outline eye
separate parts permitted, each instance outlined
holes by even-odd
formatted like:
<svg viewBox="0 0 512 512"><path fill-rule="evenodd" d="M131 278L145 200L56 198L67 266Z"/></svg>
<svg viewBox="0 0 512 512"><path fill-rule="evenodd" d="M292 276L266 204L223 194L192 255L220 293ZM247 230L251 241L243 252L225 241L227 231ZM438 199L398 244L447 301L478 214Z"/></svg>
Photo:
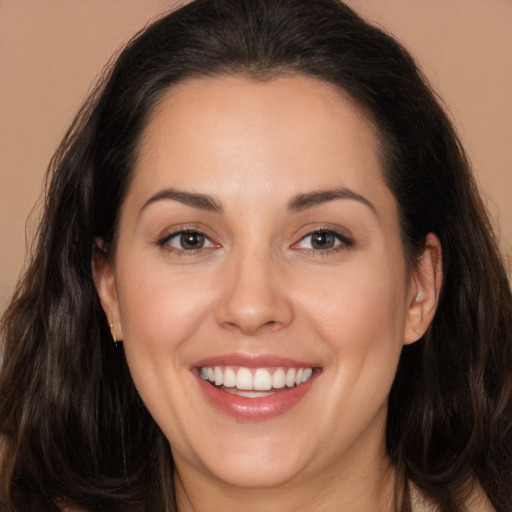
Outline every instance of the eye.
<svg viewBox="0 0 512 512"><path fill-rule="evenodd" d="M166 236L158 242L158 245L180 251L195 251L207 248L214 247L215 245L205 234L199 231L186 229L188 230L181 230L170 234Z"/></svg>
<svg viewBox="0 0 512 512"><path fill-rule="evenodd" d="M353 246L353 242L346 236L333 230L327 229L319 229L305 235L294 247L300 249L319 251L326 251L340 249Z"/></svg>

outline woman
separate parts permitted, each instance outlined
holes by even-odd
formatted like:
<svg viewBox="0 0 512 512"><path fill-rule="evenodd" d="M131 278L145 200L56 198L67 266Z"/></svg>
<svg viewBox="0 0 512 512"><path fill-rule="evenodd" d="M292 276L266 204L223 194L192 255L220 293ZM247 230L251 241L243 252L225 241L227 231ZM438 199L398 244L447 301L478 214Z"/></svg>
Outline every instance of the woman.
<svg viewBox="0 0 512 512"><path fill-rule="evenodd" d="M334 0L199 0L154 23L133 40L81 111L52 162L45 212L34 257L1 324L6 347L0 383L1 481L4 510L169 511L263 510L504 511L512 510L512 301L506 273L465 157L451 125L407 53L392 39Z"/></svg>

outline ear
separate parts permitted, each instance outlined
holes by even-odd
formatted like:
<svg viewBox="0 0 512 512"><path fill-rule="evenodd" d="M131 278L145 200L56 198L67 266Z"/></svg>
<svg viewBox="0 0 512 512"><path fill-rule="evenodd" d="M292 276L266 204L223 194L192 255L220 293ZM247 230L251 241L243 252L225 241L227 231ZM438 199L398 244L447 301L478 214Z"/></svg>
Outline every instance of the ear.
<svg viewBox="0 0 512 512"><path fill-rule="evenodd" d="M103 249L103 239L97 239L95 247L93 251L93 259L92 263L93 277L99 298L111 329L112 336L118 341L122 341L123 337L121 318L116 283L114 264Z"/></svg>
<svg viewBox="0 0 512 512"><path fill-rule="evenodd" d="M442 257L442 249L440 241L436 235L429 233L426 238L424 249L418 258L415 267L411 270L407 313L404 337L404 344L410 344L420 339L427 330L433 319L437 308L443 280Z"/></svg>

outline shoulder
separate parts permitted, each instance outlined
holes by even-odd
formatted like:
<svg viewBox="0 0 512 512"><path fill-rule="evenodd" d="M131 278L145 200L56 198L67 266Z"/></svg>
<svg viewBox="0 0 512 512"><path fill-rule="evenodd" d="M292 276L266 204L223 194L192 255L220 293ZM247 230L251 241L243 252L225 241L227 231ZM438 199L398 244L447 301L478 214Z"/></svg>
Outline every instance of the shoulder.
<svg viewBox="0 0 512 512"><path fill-rule="evenodd" d="M482 488L477 483L472 489L465 504L464 512L496 512ZM411 493L411 508L412 512L439 512L439 507L430 501L416 486L411 485L410 489Z"/></svg>
<svg viewBox="0 0 512 512"><path fill-rule="evenodd" d="M466 512L496 512L482 488L478 485L473 488L466 505Z"/></svg>

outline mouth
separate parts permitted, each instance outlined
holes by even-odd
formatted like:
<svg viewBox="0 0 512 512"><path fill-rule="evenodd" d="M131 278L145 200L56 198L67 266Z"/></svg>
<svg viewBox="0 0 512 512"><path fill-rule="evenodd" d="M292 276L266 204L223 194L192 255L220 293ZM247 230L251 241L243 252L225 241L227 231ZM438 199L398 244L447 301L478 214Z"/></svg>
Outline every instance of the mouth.
<svg viewBox="0 0 512 512"><path fill-rule="evenodd" d="M239 421L258 421L274 418L285 413L302 402L314 386L322 372L322 367L310 365L288 359L269 356L247 357L234 354L234 355L215 358L196 363L192 369L203 395L214 410L235 418Z"/></svg>
<svg viewBox="0 0 512 512"><path fill-rule="evenodd" d="M202 379L219 389L233 395L249 398L258 398L270 396L288 389L297 387L311 379L315 369L311 367L305 368L284 367L270 368L250 368L238 366L204 366L199 369L199 374Z"/></svg>

